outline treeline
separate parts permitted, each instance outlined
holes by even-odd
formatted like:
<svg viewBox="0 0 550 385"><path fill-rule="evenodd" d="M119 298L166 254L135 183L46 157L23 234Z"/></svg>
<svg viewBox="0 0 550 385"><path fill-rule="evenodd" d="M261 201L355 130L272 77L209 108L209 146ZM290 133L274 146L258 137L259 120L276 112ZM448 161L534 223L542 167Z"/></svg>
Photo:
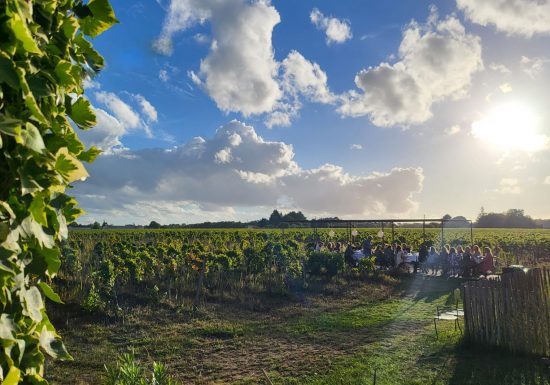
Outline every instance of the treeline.
<svg viewBox="0 0 550 385"><path fill-rule="evenodd" d="M544 227L544 222L549 222L540 220L538 221L534 220L531 216L525 215L524 210L518 209L511 209L503 213L485 213L483 207L475 223L476 227L485 228L539 228Z"/></svg>
<svg viewBox="0 0 550 385"><path fill-rule="evenodd" d="M215 229L232 228L269 228L292 227L310 227L307 223L300 224L299 221L308 221L307 217L300 211L291 211L285 214L275 209L268 218L264 218L247 222L233 221L206 222L191 224L175 224L163 225L153 220L149 224L144 226L131 224L122 226L117 226L111 225L104 221L101 224L97 221L91 224L83 224L73 223L70 227L75 229L82 228L100 229L107 228L126 228L131 229L135 228L164 229L189 228L211 228ZM338 220L338 217L328 219Z"/></svg>
<svg viewBox="0 0 550 385"><path fill-rule="evenodd" d="M91 224L83 225L76 223L71 224L71 228L90 228L94 229L111 228L123 228L133 229L137 228L160 229L195 228L210 228L214 229L235 228L255 228L310 227L310 223L305 223L309 219L300 211L291 211L286 214L274 209L269 218L264 218L246 222L232 221L207 222L191 224L175 224L163 225L155 221L151 221L148 225L132 225L117 226L111 225L104 221L102 224L95 222ZM530 216L525 214L523 209L511 209L502 213L486 213L483 206L473 226L479 228L550 228L550 219L534 219ZM443 227L450 228L459 228L470 227L470 221L462 216L451 217L448 213L441 218L446 221ZM420 228L424 226L427 228L440 228L441 222L420 222L401 224L395 227L412 228ZM319 222L328 221L339 221L338 217L314 219ZM317 223L318 227L323 227L321 223ZM378 224L370 224L377 228Z"/></svg>

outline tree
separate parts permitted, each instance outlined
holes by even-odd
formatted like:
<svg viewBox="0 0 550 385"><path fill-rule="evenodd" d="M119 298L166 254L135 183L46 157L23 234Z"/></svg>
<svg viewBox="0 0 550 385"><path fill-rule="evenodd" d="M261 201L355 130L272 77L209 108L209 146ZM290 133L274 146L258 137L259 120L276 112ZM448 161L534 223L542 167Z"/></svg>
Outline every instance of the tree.
<svg viewBox="0 0 550 385"><path fill-rule="evenodd" d="M0 4L0 256L1 263L0 276L1 285L0 300L3 309L0 317L0 340L4 348L0 363L2 384L47 384L43 377L45 354L58 359L71 359L53 326L46 315L44 297L56 302L62 302L48 284L60 268L60 249L57 243L68 236L67 223L73 222L82 212L75 199L64 192L75 181L85 179L88 175L81 162L91 162L100 152L95 148L85 149L74 129L88 129L95 125L95 116L89 102L83 95L82 83L85 78L92 76L103 67L104 61L85 36L95 37L117 22L108 0L91 0L85 3L81 0L2 0Z"/></svg>
<svg viewBox="0 0 550 385"><path fill-rule="evenodd" d="M151 221L149 225L146 227L153 229L157 229L161 228L161 226L158 222L154 221Z"/></svg>
<svg viewBox="0 0 550 385"><path fill-rule="evenodd" d="M272 226L278 226L280 223L283 217L279 211L275 209L272 213L269 218L269 224Z"/></svg>
<svg viewBox="0 0 550 385"><path fill-rule="evenodd" d="M91 226L91 229L101 229L101 224L100 226L99 222L95 221Z"/></svg>

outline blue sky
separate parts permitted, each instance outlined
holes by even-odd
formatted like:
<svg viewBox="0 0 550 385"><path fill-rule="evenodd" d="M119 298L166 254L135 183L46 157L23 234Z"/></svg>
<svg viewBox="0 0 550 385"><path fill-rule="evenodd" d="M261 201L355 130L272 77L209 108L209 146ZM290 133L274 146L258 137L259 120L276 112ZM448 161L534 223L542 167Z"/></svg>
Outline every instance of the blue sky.
<svg viewBox="0 0 550 385"><path fill-rule="evenodd" d="M111 1L120 23L94 40L95 47L104 55L107 65L101 74L87 83L86 91L98 115L98 126L82 135L85 142L105 150L97 161L88 167L91 177L73 190L88 213L81 221L106 220L111 223L188 223L208 220L260 218L276 207L285 211L299 209L312 218L327 215L361 218L441 216L446 213L474 218L482 205L489 212L521 207L534 217L550 217L549 119L550 103L546 95L550 79L550 4L523 0L463 0L439 2L411 1L380 2L360 1L143 0L134 2Z"/></svg>

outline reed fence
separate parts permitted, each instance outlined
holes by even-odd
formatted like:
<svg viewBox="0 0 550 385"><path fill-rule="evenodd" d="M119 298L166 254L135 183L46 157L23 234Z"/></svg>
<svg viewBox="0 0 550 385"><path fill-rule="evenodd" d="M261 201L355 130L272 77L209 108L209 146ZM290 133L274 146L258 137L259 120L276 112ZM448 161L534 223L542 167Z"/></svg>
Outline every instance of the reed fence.
<svg viewBox="0 0 550 385"><path fill-rule="evenodd" d="M544 268L536 268L525 273L521 271L503 274L498 280L479 280L465 283L463 287L465 337L468 341L477 344L500 347L511 351L550 357L550 269Z"/></svg>

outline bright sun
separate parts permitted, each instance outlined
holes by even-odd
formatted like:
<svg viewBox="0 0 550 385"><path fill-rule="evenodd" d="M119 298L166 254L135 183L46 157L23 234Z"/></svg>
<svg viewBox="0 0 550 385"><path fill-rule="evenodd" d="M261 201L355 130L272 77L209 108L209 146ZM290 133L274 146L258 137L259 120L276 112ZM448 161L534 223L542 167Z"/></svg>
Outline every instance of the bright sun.
<svg viewBox="0 0 550 385"><path fill-rule="evenodd" d="M495 147L504 150L519 150L529 152L533 152L541 150L547 146L548 139L545 136L538 133L538 121L537 117L529 107L521 103L514 102L512 103L504 104L494 108L480 120L472 123L472 134L476 137L484 140L490 143Z"/></svg>

